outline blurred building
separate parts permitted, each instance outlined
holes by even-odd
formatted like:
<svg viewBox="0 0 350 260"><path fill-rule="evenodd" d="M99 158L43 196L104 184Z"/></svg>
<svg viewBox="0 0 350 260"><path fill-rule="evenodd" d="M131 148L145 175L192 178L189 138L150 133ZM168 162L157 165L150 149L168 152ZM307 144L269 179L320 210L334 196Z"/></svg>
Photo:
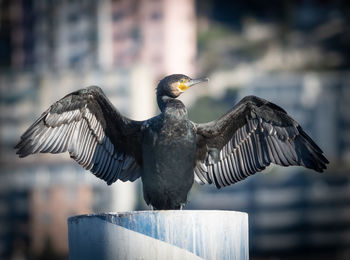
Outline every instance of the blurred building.
<svg viewBox="0 0 350 260"><path fill-rule="evenodd" d="M273 167L263 173L260 173L232 186L218 190L214 187L206 186L200 187L201 194L193 194L187 209L237 210L249 213L249 235L250 257L254 259L270 259L274 257L278 259L349 259L350 237L350 223L349 219L350 211L350 178L346 175L328 171L327 173L319 174L294 167L289 168Z"/></svg>
<svg viewBox="0 0 350 260"><path fill-rule="evenodd" d="M171 1L167 0L108 0L96 1L90 0L58 1L29 0L31 1L16 0L7 2L2 7L10 12L6 20L10 27L9 35L10 63L11 67L17 69L34 69L39 72L44 72L51 69L58 69L75 68L80 70L87 68L98 68L109 69L115 66L128 69L139 63L149 66L156 79L170 73L185 73L192 75L196 72L195 68L196 46L196 25L194 0Z"/></svg>
<svg viewBox="0 0 350 260"><path fill-rule="evenodd" d="M32 163L19 164L15 167L10 168L2 166L0 204L2 209L0 219L0 226L4 227L0 232L0 253L2 257L29 256L38 257L46 250L50 250L53 255L62 256L66 256L68 251L67 238L67 230L66 219L70 216L78 214L86 214L91 212L93 208L102 208L107 205L99 205L99 195L95 200L93 195L96 194L96 188L103 183L94 183L92 178L83 175L81 169L64 161L60 161L60 164L54 163L40 163L40 166Z"/></svg>
<svg viewBox="0 0 350 260"><path fill-rule="evenodd" d="M195 73L196 39L195 0L189 0L172 1L166 0L111 0L113 1L105 0L99 5L100 13L106 13L102 10L109 10L112 14L108 17L99 17L99 30L101 37L99 37L100 66L107 66L113 64L119 67L129 67L136 63L142 63L150 67L153 74L158 78L171 73L185 73L192 75ZM112 52L105 51L111 46Z"/></svg>
<svg viewBox="0 0 350 260"><path fill-rule="evenodd" d="M44 244L49 242L54 250L62 254L68 252L67 236L68 230L66 221L68 217L83 214L87 214L93 212L93 192L91 185L87 185L76 179L77 184L72 185L67 183L57 184L47 187L41 185L31 190L30 199L31 211L30 222L30 233L35 235L31 237L31 247L33 254L40 255L44 250L46 245ZM52 174L52 168L48 174Z"/></svg>

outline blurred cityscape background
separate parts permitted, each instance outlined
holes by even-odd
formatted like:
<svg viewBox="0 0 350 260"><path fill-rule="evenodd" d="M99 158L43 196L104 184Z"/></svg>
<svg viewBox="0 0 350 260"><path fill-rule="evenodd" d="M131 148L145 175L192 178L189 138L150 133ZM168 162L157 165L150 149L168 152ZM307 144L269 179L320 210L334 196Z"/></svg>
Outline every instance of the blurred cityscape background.
<svg viewBox="0 0 350 260"><path fill-rule="evenodd" d="M189 109L190 119L196 122L210 121L223 114L245 95L258 95L282 106L296 119L325 152L331 163L326 173L320 174L297 167L284 168L275 166L242 182L218 191L215 187L194 185L187 209L216 209L245 211L249 213L251 259L350 259L350 29L350 2L338 0L272 0L268 1L250 0L243 1L185 0L0 0L0 251L0 259L64 259L68 258L67 218L73 215L111 211L148 209L143 201L140 181L109 186L84 170L66 154L58 155L41 154L22 159L18 159L13 148L23 132L50 104L72 91L91 85L99 85L119 111L134 119L145 119L157 114L154 89L161 78L167 74L182 73L192 76L206 76L210 78L209 85L187 91L182 99Z"/></svg>

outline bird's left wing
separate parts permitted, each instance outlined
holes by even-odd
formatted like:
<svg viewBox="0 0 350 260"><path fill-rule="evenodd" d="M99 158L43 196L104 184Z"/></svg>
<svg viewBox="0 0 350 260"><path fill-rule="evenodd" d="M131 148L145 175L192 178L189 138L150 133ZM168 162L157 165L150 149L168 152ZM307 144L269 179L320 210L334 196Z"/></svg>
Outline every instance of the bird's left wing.
<svg viewBox="0 0 350 260"><path fill-rule="evenodd" d="M294 120L280 107L263 99L253 96L248 96L242 100L223 116L217 120L203 124L196 124L197 142L195 174L195 180L201 184L214 183L218 188L229 185L244 179L249 176L263 170L272 163L284 166L299 165L321 172L325 169L328 161L324 156L322 151L314 142L303 130L299 124Z"/></svg>
<svg viewBox="0 0 350 260"><path fill-rule="evenodd" d="M119 179L123 181L133 181L140 177L140 167L142 163L141 143L142 133L142 122L131 120L121 115L112 105L99 87L92 86L85 89L81 89L66 96L55 103L36 120L21 137L21 139L15 148L20 157L24 157L36 153L60 153L68 151L71 157L86 169L91 171L94 175L110 184Z"/></svg>

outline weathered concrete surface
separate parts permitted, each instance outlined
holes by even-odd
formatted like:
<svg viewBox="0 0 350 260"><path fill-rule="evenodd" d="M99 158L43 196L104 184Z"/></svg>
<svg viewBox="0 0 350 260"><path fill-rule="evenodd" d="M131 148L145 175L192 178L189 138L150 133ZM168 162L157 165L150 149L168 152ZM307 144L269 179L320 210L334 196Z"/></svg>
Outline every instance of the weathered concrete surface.
<svg viewBox="0 0 350 260"><path fill-rule="evenodd" d="M76 216L68 219L70 258L74 260L79 259L248 259L248 217L246 213L227 211L145 211Z"/></svg>

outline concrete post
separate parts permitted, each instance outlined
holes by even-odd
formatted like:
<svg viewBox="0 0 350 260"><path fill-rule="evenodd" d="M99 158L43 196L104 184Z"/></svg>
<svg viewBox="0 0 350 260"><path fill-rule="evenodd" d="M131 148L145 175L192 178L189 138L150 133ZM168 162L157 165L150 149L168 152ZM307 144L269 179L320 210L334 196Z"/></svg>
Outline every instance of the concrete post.
<svg viewBox="0 0 350 260"><path fill-rule="evenodd" d="M68 219L70 260L81 259L204 259L248 259L248 215L245 213L229 211L194 211L190 210L172 211L145 211L75 216Z"/></svg>

